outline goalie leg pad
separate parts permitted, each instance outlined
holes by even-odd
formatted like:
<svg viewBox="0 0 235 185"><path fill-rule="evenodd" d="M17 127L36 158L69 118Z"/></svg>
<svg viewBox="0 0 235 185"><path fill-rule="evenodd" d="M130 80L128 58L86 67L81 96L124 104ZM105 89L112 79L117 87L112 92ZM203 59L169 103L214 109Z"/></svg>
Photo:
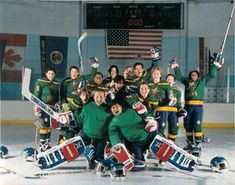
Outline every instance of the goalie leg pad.
<svg viewBox="0 0 235 185"><path fill-rule="evenodd" d="M124 164L127 170L131 170L134 166L134 162L131 155L129 153L126 148L124 144L118 144L114 146L113 147L111 150L112 154L116 159L119 162Z"/></svg>
<svg viewBox="0 0 235 185"><path fill-rule="evenodd" d="M171 156L174 151L174 148L173 148L165 143L162 143L161 146L157 152L156 154L155 152L156 157L163 162L167 162L168 160Z"/></svg>

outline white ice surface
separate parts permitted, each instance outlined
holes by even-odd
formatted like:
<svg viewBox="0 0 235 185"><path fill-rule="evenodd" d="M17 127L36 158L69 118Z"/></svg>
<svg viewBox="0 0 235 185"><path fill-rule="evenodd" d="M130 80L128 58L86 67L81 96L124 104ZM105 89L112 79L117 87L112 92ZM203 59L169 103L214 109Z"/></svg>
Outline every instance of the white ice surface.
<svg viewBox="0 0 235 185"><path fill-rule="evenodd" d="M26 179L25 176L32 176L36 173L67 172L75 171L84 169L86 165L85 161L77 160L66 164L57 169L50 171L42 171L32 162L26 162L21 155L22 150L27 147L34 147L34 142L35 128L31 125L1 125L1 144L7 147L9 151L9 159L0 159L0 167L4 167L16 172L16 174L10 173L6 174L4 169L0 169L0 184L3 185L76 185L90 185L119 184L123 184L130 185L128 184L161 185L235 185L235 150L234 129L205 129L204 132L206 136L211 138L211 142L209 144L203 143L202 157L201 158L204 164L209 165L211 159L216 156L221 156L225 157L231 166L231 170L227 173L223 174L212 172L209 167L199 166L194 172L187 174L180 173L173 170L166 166L160 167L156 167L151 164L144 171L132 172L127 172L127 179L124 181L113 181L109 176L103 177L98 176L92 172L88 172L69 174L65 174L45 176L38 179ZM185 140L184 131L181 127L176 143L183 147L186 143ZM55 144L58 137L58 132L53 131L52 138L52 144Z"/></svg>

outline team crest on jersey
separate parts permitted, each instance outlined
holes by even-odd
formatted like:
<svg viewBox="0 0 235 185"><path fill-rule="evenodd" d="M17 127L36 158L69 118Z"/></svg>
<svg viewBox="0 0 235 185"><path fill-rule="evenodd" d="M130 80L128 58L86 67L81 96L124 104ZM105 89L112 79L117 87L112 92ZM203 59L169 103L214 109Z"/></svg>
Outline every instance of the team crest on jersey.
<svg viewBox="0 0 235 185"><path fill-rule="evenodd" d="M50 60L52 63L57 65L58 64L62 63L63 59L63 54L59 51L54 51L52 52L51 52L50 56Z"/></svg>

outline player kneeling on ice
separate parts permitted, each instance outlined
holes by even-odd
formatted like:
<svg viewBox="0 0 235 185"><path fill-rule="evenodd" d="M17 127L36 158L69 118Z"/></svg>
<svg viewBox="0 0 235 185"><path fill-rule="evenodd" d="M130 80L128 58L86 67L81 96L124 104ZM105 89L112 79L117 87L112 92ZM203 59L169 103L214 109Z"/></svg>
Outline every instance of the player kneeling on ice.
<svg viewBox="0 0 235 185"><path fill-rule="evenodd" d="M156 135L157 135L157 122L153 119L147 118L147 123L138 115L134 109L129 108L125 109L118 101L113 101L110 106L111 111L114 116L109 125L108 131L110 140L112 147L110 151L111 153L109 157L114 156L118 162L122 162L129 171L134 167L136 169L143 169L145 166L144 152L146 151ZM129 152L134 154L134 161L133 159L124 145L128 146Z"/></svg>
<svg viewBox="0 0 235 185"><path fill-rule="evenodd" d="M111 115L109 111L107 110L107 106L104 104L105 100L105 93L103 90L97 89L94 93L94 102L89 103L84 106L81 113L77 118L78 127L82 128L81 129L80 135L84 142L86 146L85 154L88 162L89 164L89 168L93 169L96 165L96 161L102 161L104 158L104 149L106 142L107 128L108 124L110 121Z"/></svg>

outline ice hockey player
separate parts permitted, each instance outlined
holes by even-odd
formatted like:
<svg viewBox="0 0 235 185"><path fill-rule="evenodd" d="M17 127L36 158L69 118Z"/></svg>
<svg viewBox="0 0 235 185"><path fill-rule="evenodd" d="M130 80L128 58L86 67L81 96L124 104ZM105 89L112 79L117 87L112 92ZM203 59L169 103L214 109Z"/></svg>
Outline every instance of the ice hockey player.
<svg viewBox="0 0 235 185"><path fill-rule="evenodd" d="M56 70L52 67L48 67L45 72L46 77L45 78L41 78L37 80L34 88L34 95L46 104L52 109L55 105L57 108L57 104L59 101L59 83L54 79L56 74ZM47 114L42 110L39 107L35 106L34 111L39 121L43 126L45 128L40 128L39 131L39 140L40 138L39 145L39 151L42 152L46 151L46 150L51 148L50 145L51 130L50 126L50 122L55 120L53 119Z"/></svg>
<svg viewBox="0 0 235 185"><path fill-rule="evenodd" d="M150 116L153 117L155 116L156 109L158 105L158 101L157 96L156 97L153 93L152 95L148 86L147 82L142 82L139 87L137 93L133 93L127 96L126 97L126 102L128 102L129 106L135 109L139 115L143 118Z"/></svg>
<svg viewBox="0 0 235 185"><path fill-rule="evenodd" d="M117 66L115 65L111 65L108 70L109 77L108 75L108 77L104 79L102 83L106 85L108 88L112 88L114 85L114 79L119 76L122 76L120 75L119 74L119 70Z"/></svg>
<svg viewBox="0 0 235 185"><path fill-rule="evenodd" d="M158 66L158 62L160 59L160 49L155 47L154 47L150 49L150 54L152 59L152 63L150 67L146 70L144 70L144 66L143 63L139 62L136 62L133 67L134 69L134 75L131 80L126 79L126 83L131 84L137 86L139 86L141 82L146 81L144 82L148 82L150 80L151 76L151 71L152 67L154 67Z"/></svg>
<svg viewBox="0 0 235 185"><path fill-rule="evenodd" d="M66 106L65 104L70 102L73 98L77 98L78 96L79 90L85 86L86 81L90 81L94 76L97 71L98 65L99 67L99 62L97 58L95 57L91 57L89 58L92 68L91 73L87 75L81 75L79 74L79 70L77 66L71 66L69 70L69 77L65 78L62 82L60 88L60 101L62 105ZM67 131L67 127L61 127L59 133L59 138L58 142L59 144L63 142L65 133Z"/></svg>
<svg viewBox="0 0 235 185"><path fill-rule="evenodd" d="M185 108L188 114L187 115L184 119L184 127L186 131L187 142L187 146L183 149L190 151L189 152L196 156L200 156L201 154L202 131L202 124L203 108L204 100L203 102L204 95L204 91L205 87L210 80L214 77L215 77L219 68L221 68L224 62L224 58L222 55L218 55L213 64L210 68L208 74L201 76L200 75L199 71L194 70L190 72L188 77L186 77L182 76L179 66L179 62L177 60L173 61L171 61L169 65L174 70L176 77L176 79L182 82L185 86Z"/></svg>
<svg viewBox="0 0 235 185"><path fill-rule="evenodd" d="M177 111L178 110L174 107L173 107L176 103L176 99L173 94L172 88L170 84L170 83L165 80L162 79L163 70L159 67L155 67L151 69L152 79L148 84L151 94L157 97L159 103L157 108L156 111L156 117L160 119L158 119L159 124L159 128L158 130L159 134L165 137L165 133L166 121L168 111L172 111L173 110Z"/></svg>
<svg viewBox="0 0 235 185"><path fill-rule="evenodd" d="M103 160L104 156L104 149L106 142L107 131L108 123L110 122L111 116L110 112L107 110L107 106L104 104L105 98L105 92L99 89L96 89L94 93L94 102L89 103L83 107L82 111L77 120L78 126L82 129L80 133L79 134L83 140L86 146L86 150L85 152L89 165L90 168L94 168L96 163L95 161L99 161Z"/></svg>
<svg viewBox="0 0 235 185"><path fill-rule="evenodd" d="M178 133L179 127L179 117L185 117L187 113L185 109L182 108L181 101L181 92L179 88L175 86L174 87L175 81L175 75L171 74L168 74L166 77L166 79L170 84L172 87L173 96L176 98L176 104L172 107L173 108L168 110L167 118L168 124L168 139L175 141Z"/></svg>
<svg viewBox="0 0 235 185"><path fill-rule="evenodd" d="M145 166L144 152L146 151L157 133L157 122L149 122L146 119L147 123L138 115L134 109L128 108L126 109L118 102L115 101L110 104L110 108L113 115L114 116L109 125L108 131L109 133L109 138L112 146L114 146L120 143L125 144L131 153L133 153L135 159L134 163L134 167L137 169L143 169Z"/></svg>

